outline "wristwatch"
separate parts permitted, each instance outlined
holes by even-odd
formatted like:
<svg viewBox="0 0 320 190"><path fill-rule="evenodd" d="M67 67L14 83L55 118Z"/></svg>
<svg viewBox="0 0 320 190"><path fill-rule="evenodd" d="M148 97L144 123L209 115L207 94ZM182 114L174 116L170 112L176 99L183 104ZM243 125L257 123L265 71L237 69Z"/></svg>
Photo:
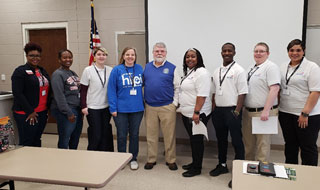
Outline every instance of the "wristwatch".
<svg viewBox="0 0 320 190"><path fill-rule="evenodd" d="M305 113L306 112L301 112L301 115L304 117L309 117L309 114Z"/></svg>
<svg viewBox="0 0 320 190"><path fill-rule="evenodd" d="M198 111L194 111L194 115L195 114L199 115L201 113Z"/></svg>

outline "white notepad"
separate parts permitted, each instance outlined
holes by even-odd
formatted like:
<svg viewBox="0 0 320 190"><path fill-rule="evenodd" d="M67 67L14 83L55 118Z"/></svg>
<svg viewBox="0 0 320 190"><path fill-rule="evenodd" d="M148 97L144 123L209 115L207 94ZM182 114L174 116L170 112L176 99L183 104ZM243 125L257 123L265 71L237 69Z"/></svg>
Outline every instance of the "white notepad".
<svg viewBox="0 0 320 190"><path fill-rule="evenodd" d="M278 117L276 116L270 116L267 121L264 121L260 120L260 117L253 117L252 120L252 134L278 134Z"/></svg>

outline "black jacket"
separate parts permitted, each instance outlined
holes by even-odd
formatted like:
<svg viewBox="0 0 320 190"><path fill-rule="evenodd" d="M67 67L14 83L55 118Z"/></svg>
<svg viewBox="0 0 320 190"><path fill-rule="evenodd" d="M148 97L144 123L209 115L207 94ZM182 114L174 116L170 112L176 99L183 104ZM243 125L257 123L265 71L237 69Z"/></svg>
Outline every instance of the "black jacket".
<svg viewBox="0 0 320 190"><path fill-rule="evenodd" d="M39 102L39 93L40 89L39 85L39 81L36 75L35 74L35 68L31 67L27 62L25 65L22 65L16 68L12 75L11 79L12 81L12 88L14 99L14 101L12 109L14 111L23 111L28 115L34 112L34 109L38 106ZM41 74L47 78L49 82L49 89L47 103L48 109L51 101L51 90L50 79L48 74L42 67L38 66L39 70L40 70ZM31 73L32 70L32 74L28 74L27 72Z"/></svg>

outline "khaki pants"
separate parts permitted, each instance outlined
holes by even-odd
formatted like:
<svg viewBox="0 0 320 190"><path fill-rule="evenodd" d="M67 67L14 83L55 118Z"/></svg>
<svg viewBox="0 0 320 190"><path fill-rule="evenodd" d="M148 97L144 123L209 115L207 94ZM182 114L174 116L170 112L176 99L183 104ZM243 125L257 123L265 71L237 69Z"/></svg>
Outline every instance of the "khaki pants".
<svg viewBox="0 0 320 190"><path fill-rule="evenodd" d="M174 104L170 104L165 106L157 107L153 107L146 104L145 112L145 116L147 135L147 143L148 147L147 154L147 162L152 163L156 162L157 158L159 133L159 127L161 128L164 140L165 150L165 158L167 163L176 163L176 137L175 133L176 117L176 108Z"/></svg>
<svg viewBox="0 0 320 190"><path fill-rule="evenodd" d="M250 112L244 108L243 113L242 126L243 140L245 148L245 159L248 160L268 161L270 156L270 152L271 136L270 134L252 134L252 117L260 117L260 116L262 112ZM278 109L271 109L270 112L269 116L278 116Z"/></svg>

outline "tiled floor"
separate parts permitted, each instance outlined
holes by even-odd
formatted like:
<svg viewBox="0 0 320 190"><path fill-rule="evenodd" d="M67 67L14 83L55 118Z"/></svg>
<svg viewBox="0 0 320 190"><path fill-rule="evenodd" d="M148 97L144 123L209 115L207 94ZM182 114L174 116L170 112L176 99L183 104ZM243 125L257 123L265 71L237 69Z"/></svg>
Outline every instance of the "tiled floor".
<svg viewBox="0 0 320 190"><path fill-rule="evenodd" d="M215 177L211 177L208 172L215 167L217 163L217 152L216 147L206 147L205 150L204 160L202 174L191 178L185 178L181 175L183 172L181 165L189 163L191 160L191 156L190 147L187 145L177 144L177 162L179 169L176 171L170 171L165 164L163 152L163 143L159 143L159 154L156 166L151 170L144 170L143 167L146 161L146 142L142 141L140 144L140 150L138 160L140 168L135 171L130 170L129 165L122 170L102 189L115 190L172 190L170 189L179 190L192 190L197 189L205 190L209 189L212 190L225 190L230 189L226 186L231 178L231 165L232 161L228 160L228 166L230 170L230 173ZM23 182L16 181L15 184L17 190L41 190L84 189L77 187L63 186L46 184ZM47 135L43 135L43 146L55 148L57 143L57 135ZM284 158L283 151L278 151L272 150L271 155L272 156L271 161L276 162L283 162ZM87 145L87 138L81 138L80 140L79 149L85 150ZM230 147L228 156L230 160L234 157L233 151Z"/></svg>

